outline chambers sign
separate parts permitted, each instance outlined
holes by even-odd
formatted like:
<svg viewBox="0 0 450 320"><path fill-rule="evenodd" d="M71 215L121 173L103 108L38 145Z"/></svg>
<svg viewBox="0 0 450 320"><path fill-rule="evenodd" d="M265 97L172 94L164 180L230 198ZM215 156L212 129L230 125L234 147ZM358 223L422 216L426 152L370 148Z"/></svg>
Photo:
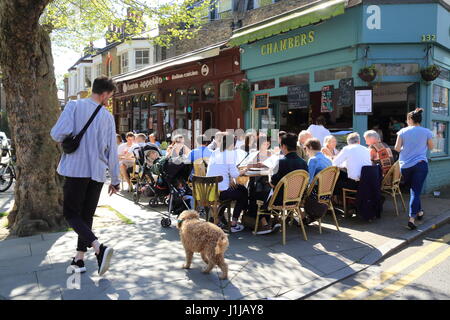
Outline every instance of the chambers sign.
<svg viewBox="0 0 450 320"><path fill-rule="evenodd" d="M268 43L261 45L260 50L261 56L265 56L280 52L287 51L287 50L300 47L305 46L315 41L316 36L315 31L309 31L309 32L298 34L291 37Z"/></svg>

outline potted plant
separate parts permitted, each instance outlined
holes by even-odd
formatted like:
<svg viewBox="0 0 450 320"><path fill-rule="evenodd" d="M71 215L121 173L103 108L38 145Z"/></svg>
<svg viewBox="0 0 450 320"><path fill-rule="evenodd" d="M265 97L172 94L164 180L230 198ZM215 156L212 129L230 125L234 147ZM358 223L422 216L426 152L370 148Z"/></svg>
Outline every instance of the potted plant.
<svg viewBox="0 0 450 320"><path fill-rule="evenodd" d="M374 65L370 65L372 66L362 68L359 70L358 75L363 81L368 82L372 82L376 77L377 73L376 69Z"/></svg>
<svg viewBox="0 0 450 320"><path fill-rule="evenodd" d="M236 85L235 89L238 93L239 92L241 99L241 109L244 114L247 109L249 104L249 100L250 88L249 83L247 79L243 79L240 83Z"/></svg>
<svg viewBox="0 0 450 320"><path fill-rule="evenodd" d="M432 81L436 79L440 74L440 68L436 65L431 65L427 67L422 69L421 70L420 72L423 80L428 81Z"/></svg>

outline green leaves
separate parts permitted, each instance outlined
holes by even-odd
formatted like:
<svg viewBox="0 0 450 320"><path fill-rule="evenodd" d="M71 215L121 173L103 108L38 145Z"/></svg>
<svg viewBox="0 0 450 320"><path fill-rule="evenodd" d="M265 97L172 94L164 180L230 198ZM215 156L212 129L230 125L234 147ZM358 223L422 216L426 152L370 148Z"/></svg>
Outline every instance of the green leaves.
<svg viewBox="0 0 450 320"><path fill-rule="evenodd" d="M106 37L109 42L125 41L135 37L147 37L151 32L155 35L150 38L152 42L161 46L169 46L174 39L191 39L198 31L206 20L202 19L208 15L212 4L215 0L174 0L163 4L158 7L150 0L54 0L49 3L40 19L40 23L50 31L52 40L62 46L80 51L90 42ZM159 28L159 35L155 32Z"/></svg>

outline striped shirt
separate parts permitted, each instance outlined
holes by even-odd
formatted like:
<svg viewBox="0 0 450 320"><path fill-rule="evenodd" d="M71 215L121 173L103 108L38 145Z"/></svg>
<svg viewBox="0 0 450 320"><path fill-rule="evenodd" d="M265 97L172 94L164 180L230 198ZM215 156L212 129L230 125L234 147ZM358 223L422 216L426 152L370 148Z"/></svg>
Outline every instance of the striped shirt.
<svg viewBox="0 0 450 320"><path fill-rule="evenodd" d="M103 106L98 113L85 133L77 150L70 154L63 153L57 170L60 175L70 177L90 178L95 181L102 182L106 182L106 170L108 167L111 177L111 184L116 185L120 183L119 174L119 167L114 119L111 113ZM78 134L86 124L98 105L95 101L90 98L75 101L73 100L68 102L57 122L50 132L52 137L56 142L61 142L70 134Z"/></svg>

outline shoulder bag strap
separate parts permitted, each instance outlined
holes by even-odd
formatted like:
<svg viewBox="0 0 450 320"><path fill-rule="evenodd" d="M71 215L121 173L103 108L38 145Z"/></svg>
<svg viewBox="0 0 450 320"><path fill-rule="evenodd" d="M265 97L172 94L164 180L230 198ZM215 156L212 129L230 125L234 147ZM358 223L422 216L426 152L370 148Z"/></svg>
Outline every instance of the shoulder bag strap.
<svg viewBox="0 0 450 320"><path fill-rule="evenodd" d="M86 124L80 132L78 134L80 140L81 138L84 134L94 119L95 117L102 107L102 106L103 105L99 104L94 112L91 116L87 123Z"/></svg>

